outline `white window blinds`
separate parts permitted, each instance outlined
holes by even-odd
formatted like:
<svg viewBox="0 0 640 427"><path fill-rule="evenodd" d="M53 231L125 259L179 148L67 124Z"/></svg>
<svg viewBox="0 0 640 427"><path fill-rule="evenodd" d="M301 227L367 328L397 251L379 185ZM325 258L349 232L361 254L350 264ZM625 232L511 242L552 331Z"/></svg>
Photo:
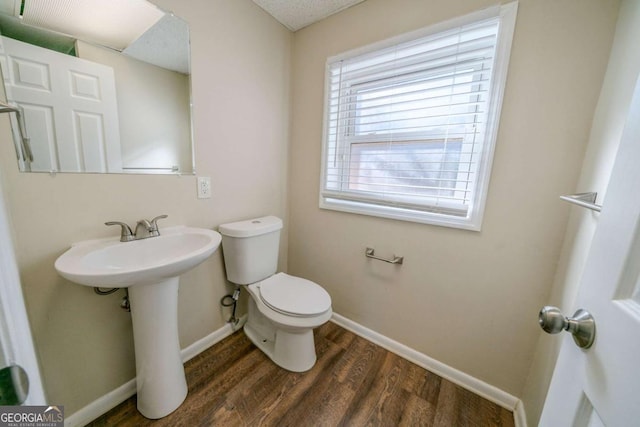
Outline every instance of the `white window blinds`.
<svg viewBox="0 0 640 427"><path fill-rule="evenodd" d="M491 16L473 20L466 16L465 24L382 48L355 55L345 55L331 59L327 62L327 71L321 207L426 222L431 222L477 229L474 206L482 204L483 186L487 178L500 102L495 75L500 53L499 40L502 31L500 8Z"/></svg>

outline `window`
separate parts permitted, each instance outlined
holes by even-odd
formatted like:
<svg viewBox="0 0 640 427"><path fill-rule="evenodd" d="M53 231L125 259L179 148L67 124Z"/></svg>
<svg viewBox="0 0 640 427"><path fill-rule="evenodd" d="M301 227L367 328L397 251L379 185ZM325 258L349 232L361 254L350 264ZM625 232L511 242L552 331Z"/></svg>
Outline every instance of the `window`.
<svg viewBox="0 0 640 427"><path fill-rule="evenodd" d="M379 44L327 59L322 175L320 197L321 208L476 230L480 230L498 124L517 3L485 10Z"/></svg>

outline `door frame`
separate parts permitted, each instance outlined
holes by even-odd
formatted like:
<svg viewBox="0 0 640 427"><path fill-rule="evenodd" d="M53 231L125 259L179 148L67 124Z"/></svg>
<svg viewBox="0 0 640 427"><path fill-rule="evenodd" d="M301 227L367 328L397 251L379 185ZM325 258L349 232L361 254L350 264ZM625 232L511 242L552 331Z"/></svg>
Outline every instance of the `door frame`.
<svg viewBox="0 0 640 427"><path fill-rule="evenodd" d="M29 391L24 405L46 405L46 399L41 376L23 296L19 274L13 245L11 228L4 193L2 182L0 182L0 348L6 364L18 364L26 370L29 380Z"/></svg>

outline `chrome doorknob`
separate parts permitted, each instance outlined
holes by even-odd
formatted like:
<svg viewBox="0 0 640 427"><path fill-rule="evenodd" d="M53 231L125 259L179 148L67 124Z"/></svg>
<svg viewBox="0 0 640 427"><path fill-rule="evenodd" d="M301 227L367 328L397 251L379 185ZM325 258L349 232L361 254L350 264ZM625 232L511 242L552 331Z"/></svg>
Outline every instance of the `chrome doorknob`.
<svg viewBox="0 0 640 427"><path fill-rule="evenodd" d="M565 330L571 333L576 344L580 347L586 349L590 347L593 343L595 338L595 321L592 315L588 312L582 309L577 310L571 318L565 317L557 307L549 306L544 306L540 311L538 320L541 327L544 331L551 334L555 334Z"/></svg>

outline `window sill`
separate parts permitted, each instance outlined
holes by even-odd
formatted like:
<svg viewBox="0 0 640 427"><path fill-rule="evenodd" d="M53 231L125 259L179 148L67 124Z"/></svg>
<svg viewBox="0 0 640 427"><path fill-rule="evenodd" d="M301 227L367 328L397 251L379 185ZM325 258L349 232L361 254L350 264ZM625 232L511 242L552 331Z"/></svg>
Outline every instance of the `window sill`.
<svg viewBox="0 0 640 427"><path fill-rule="evenodd" d="M412 222L454 228L475 231L481 231L481 219L476 214L476 218L470 217L457 217L441 214L414 210L403 208L369 204L365 203L335 199L320 197L320 202L319 207L322 209L338 211L410 222Z"/></svg>

